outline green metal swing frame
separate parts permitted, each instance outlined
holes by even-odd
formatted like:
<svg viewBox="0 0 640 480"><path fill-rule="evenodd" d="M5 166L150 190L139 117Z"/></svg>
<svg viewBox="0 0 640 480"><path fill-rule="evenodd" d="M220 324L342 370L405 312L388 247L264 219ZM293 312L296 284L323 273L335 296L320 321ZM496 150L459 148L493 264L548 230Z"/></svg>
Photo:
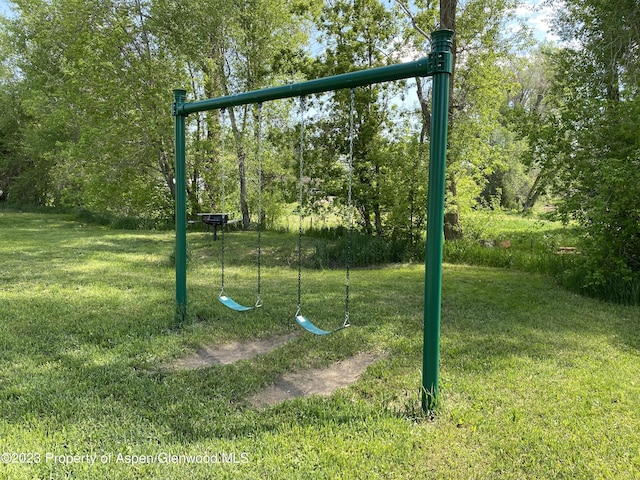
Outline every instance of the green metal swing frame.
<svg viewBox="0 0 640 480"><path fill-rule="evenodd" d="M445 181L450 77L453 69L452 58L453 31L447 30L438 30L432 33L432 52L425 58L418 61L364 70L292 84L194 102L186 102L186 89L175 89L172 107L175 126L175 170L176 300L175 321L183 325L187 317L186 260L187 256L186 173L186 117L191 113L321 93L329 91L417 77L433 76L431 137L427 210L428 208L425 272L424 338L422 380L422 409L428 411L435 409L438 395L438 377L440 350L440 331Z"/></svg>

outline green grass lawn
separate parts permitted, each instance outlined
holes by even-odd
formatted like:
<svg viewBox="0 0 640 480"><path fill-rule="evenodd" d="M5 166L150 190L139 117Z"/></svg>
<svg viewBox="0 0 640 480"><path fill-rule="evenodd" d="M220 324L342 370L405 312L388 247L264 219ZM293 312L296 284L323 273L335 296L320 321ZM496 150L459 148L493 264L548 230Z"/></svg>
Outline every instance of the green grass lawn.
<svg viewBox="0 0 640 480"><path fill-rule="evenodd" d="M397 265L351 272L351 318L353 327L325 339L301 332L297 339L268 354L234 364L191 371L168 371L162 366L209 343L263 337L297 331L293 321L297 301L296 237L285 233L264 234L263 308L242 315L224 309L216 300L220 287L219 243L203 232L189 233L190 261L188 273L189 323L180 330L173 326L174 301L173 238L171 232L119 231L84 225L60 215L0 213L0 478L163 479L253 478L462 479L640 478L640 308L612 305L568 293L548 277L516 270L445 264L443 286L440 404L434 418L425 418L418 407L422 359L423 265ZM360 352L378 352L387 354L367 370L359 382L328 397L299 399L258 410L246 400L285 373L327 365ZM343 321L344 271L307 269L303 273L303 304L305 315L324 328L336 327ZM227 233L227 293L246 304L255 301L255 232ZM305 242L306 257L314 253L312 240Z"/></svg>

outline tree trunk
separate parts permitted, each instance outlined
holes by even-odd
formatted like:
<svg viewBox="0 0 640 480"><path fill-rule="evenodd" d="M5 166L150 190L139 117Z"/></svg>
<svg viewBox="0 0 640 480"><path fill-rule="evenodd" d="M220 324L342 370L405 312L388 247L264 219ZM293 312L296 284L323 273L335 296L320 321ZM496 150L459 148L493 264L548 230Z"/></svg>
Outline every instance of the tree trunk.
<svg viewBox="0 0 640 480"><path fill-rule="evenodd" d="M363 204L359 206L359 208L363 221L365 233L368 235L372 235L373 233L373 229L371 221L371 216L369 211L366 206Z"/></svg>
<svg viewBox="0 0 640 480"><path fill-rule="evenodd" d="M440 0L440 25L442 29L447 29L455 31L456 23L457 0ZM457 53L457 41L454 34L452 48L452 72L450 76L449 101L449 113L451 118L454 107L454 80L456 67Z"/></svg>
<svg viewBox="0 0 640 480"><path fill-rule="evenodd" d="M444 236L446 241L453 240L462 238L463 234L460 218L459 207L454 199L452 204L448 205L445 209L444 222ZM446 189L451 198L455 199L457 196L457 181L452 177L447 182Z"/></svg>
<svg viewBox="0 0 640 480"><path fill-rule="evenodd" d="M463 234L463 230L460 220L460 215L459 206L457 202L457 180L449 173L447 173L447 189L451 202L446 208L446 212L444 218L444 232L446 240L452 240L462 238ZM455 30L457 5L457 0L440 0L440 20L441 28L446 29ZM450 76L449 101L449 129L451 132L454 108L454 83L457 54L457 42L454 35L452 49L452 72ZM449 154L447 154L447 165L449 166L452 161Z"/></svg>
<svg viewBox="0 0 640 480"><path fill-rule="evenodd" d="M247 200L246 158L247 156L244 146L243 138L237 126L234 110L234 108L229 108L229 115L236 147L236 152L238 164L239 180L240 193L239 195L243 229L248 229L250 225L250 218Z"/></svg>
<svg viewBox="0 0 640 480"><path fill-rule="evenodd" d="M215 167L215 171L222 173L222 163L224 159L222 157L222 136L226 134L221 127L221 115L220 110L208 113L206 124L206 139L208 145L218 145L218 149L212 148L208 153L208 165L211 170ZM207 178L207 175L203 175L202 179L203 187L203 191L207 194L210 204L206 206L210 211L221 212L221 186L219 182L211 181ZM213 95L207 97L213 99Z"/></svg>
<svg viewBox="0 0 640 480"><path fill-rule="evenodd" d="M187 215L191 217L191 218L197 214L199 210L199 183L201 158L204 154L204 151L199 149L203 144L203 136L204 134L201 115L198 114L196 121L196 140L199 147L192 157L192 165L191 178L187 185Z"/></svg>
<svg viewBox="0 0 640 480"><path fill-rule="evenodd" d="M165 147L164 149L164 142L161 142L161 146L158 152L158 165L161 172L164 178L166 184L170 192L171 197L175 200L175 194L174 173L173 163L169 157L169 153Z"/></svg>
<svg viewBox="0 0 640 480"><path fill-rule="evenodd" d="M456 240L462 238L463 234L460 221L459 211L457 209L445 213L444 218L444 237L446 241Z"/></svg>
<svg viewBox="0 0 640 480"><path fill-rule="evenodd" d="M419 101L423 120L422 125L419 141L421 145L425 143L426 138L430 135L431 123L431 115L430 106L428 101L424 96L422 79L420 76L415 78L417 89L417 94Z"/></svg>
<svg viewBox="0 0 640 480"><path fill-rule="evenodd" d="M382 219L380 205L377 201L374 207L374 213L375 223L376 235L378 236L382 236L384 232L383 230Z"/></svg>
<svg viewBox="0 0 640 480"><path fill-rule="evenodd" d="M250 227L250 218L247 200L246 158L247 157L244 145L243 136L238 127L236 120L234 108L232 107L228 109L231 126L236 148L236 154L238 163L239 181L240 192L239 193L240 206L242 218L242 223L244 230ZM219 67L219 79L221 88L224 95L229 95L229 93L223 61L221 61Z"/></svg>
<svg viewBox="0 0 640 480"><path fill-rule="evenodd" d="M384 232L383 231L382 216L380 202L380 190L379 186L380 182L381 172L380 166L378 165L376 160L375 171L375 187L374 185L375 196L373 204L374 218L375 225L376 235L382 236Z"/></svg>
<svg viewBox="0 0 640 480"><path fill-rule="evenodd" d="M543 174L544 170L541 170L536 177L533 184L528 193L525 201L522 208L522 211L525 212L532 208L535 204L541 194L544 190L544 186L542 182Z"/></svg>

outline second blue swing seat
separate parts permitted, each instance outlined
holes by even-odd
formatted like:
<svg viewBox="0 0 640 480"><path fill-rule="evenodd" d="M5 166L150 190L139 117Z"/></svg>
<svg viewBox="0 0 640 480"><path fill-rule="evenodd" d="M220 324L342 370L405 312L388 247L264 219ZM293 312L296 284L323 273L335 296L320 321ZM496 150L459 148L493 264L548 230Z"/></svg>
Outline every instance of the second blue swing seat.
<svg viewBox="0 0 640 480"><path fill-rule="evenodd" d="M308 320L307 318L300 314L295 317L297 323L306 330L313 334L318 335L326 335L334 333L348 327L348 325L344 325L334 330L330 331L324 330L318 327Z"/></svg>
<svg viewBox="0 0 640 480"><path fill-rule="evenodd" d="M237 311L247 311L252 309L255 307L250 307L244 306L238 303L229 297L225 295L221 295L217 298L222 304L231 309Z"/></svg>

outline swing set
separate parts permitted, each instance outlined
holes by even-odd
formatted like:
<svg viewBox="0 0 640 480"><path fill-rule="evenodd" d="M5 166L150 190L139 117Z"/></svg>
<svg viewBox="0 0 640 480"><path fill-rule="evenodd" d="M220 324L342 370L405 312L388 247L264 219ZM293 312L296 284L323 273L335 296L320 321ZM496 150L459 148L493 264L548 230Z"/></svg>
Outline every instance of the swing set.
<svg viewBox="0 0 640 480"><path fill-rule="evenodd" d="M369 69L287 85L194 102L186 102L186 90L175 89L172 110L175 122L175 180L176 262L176 322L183 325L187 316L186 269L186 117L192 113L211 110L222 110L239 105L258 104L259 113L263 102L295 97L301 98L301 130L299 211L300 221L298 247L298 302L295 320L301 327L316 335L326 335L349 327L349 238L347 248L345 317L343 325L334 330L323 330L312 323L302 314L301 291L302 186L304 127L304 96L347 88L351 89L348 225L348 238L350 234L351 214L351 179L353 155L353 94L355 87L410 78L429 76L433 77L428 197L427 235L425 269L425 286L424 335L422 381L422 407L424 411L433 410L437 401L440 340L440 325L442 278L442 261L445 177L449 91L449 83L452 70L452 50L453 32L449 30L439 30L432 33L432 52L425 58L418 61ZM258 288L256 304L252 307L241 305L224 292L224 228L222 240L222 288L218 300L227 307L237 311L251 310L262 305L260 294L260 274L261 236L259 219L258 226ZM259 185L261 191L260 141L258 141ZM222 193L224 212L224 189Z"/></svg>

